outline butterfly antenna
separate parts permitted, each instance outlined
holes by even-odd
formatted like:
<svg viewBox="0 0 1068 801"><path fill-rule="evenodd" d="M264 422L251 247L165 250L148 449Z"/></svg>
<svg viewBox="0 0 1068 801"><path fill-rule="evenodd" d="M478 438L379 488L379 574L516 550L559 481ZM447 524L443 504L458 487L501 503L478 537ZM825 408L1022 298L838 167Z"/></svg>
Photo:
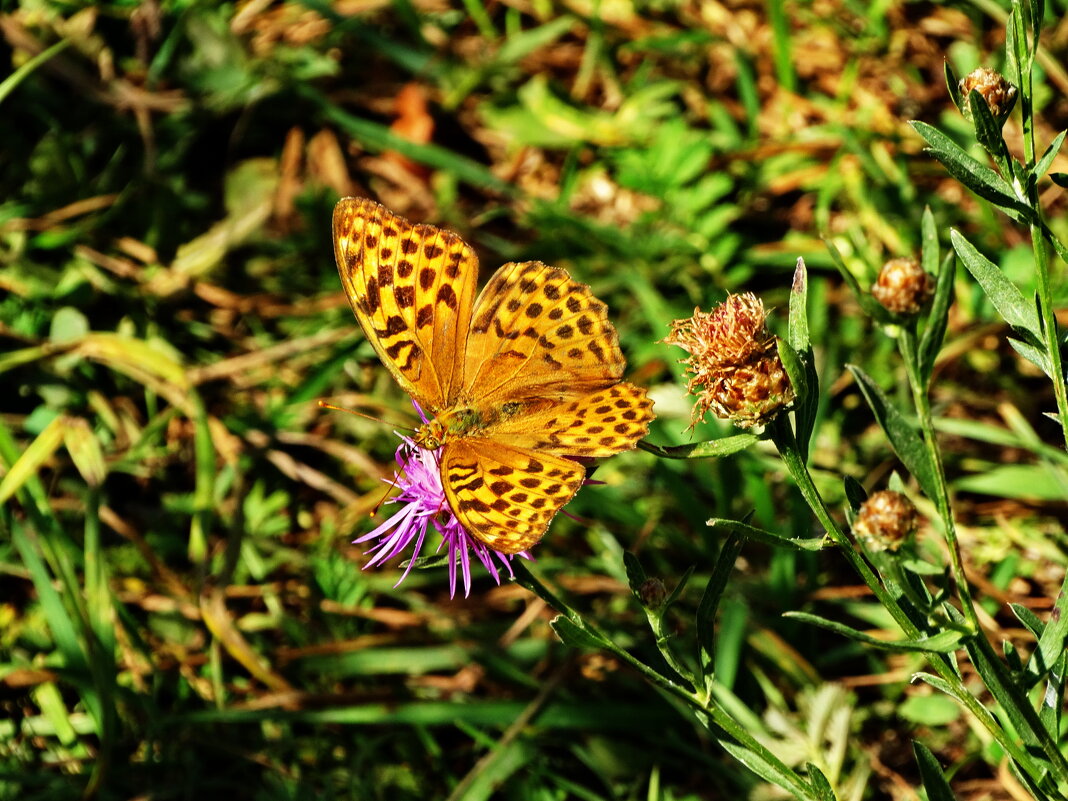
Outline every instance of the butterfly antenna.
<svg viewBox="0 0 1068 801"><path fill-rule="evenodd" d="M392 491L398 487L398 482L400 477L400 473L395 473L394 479L392 480L380 499L370 511L370 516L376 516L384 503L388 500ZM406 470L408 464L406 463L402 465L402 470Z"/></svg>
<svg viewBox="0 0 1068 801"><path fill-rule="evenodd" d="M319 400L317 405L321 408L342 412L350 414L379 423L391 426L393 428L402 430L408 432L415 432L414 428L408 425L393 423L365 413L354 410L341 407Z"/></svg>

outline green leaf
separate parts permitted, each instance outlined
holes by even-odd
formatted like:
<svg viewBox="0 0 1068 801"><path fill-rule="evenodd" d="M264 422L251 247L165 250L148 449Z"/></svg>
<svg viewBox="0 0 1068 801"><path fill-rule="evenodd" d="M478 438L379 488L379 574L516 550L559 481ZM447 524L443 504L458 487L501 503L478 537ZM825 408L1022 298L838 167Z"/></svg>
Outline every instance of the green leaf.
<svg viewBox="0 0 1068 801"><path fill-rule="evenodd" d="M636 596L640 588L647 578L646 574L637 556L633 553L626 550L623 554L624 565L627 576L630 589Z"/></svg>
<svg viewBox="0 0 1068 801"><path fill-rule="evenodd" d="M860 506L867 500L867 493L863 487L857 480L850 476L846 476L843 480L844 496L845 494L849 510L854 514L858 511Z"/></svg>
<svg viewBox="0 0 1068 801"><path fill-rule="evenodd" d="M873 380L858 367L854 365L846 365L856 380L876 419L886 435L895 453L908 470L918 481L922 490L930 499L938 498L938 484L936 480L935 471L923 442L914 428L889 401Z"/></svg>
<svg viewBox="0 0 1068 801"><path fill-rule="evenodd" d="M717 558L710 577L706 585L696 613L695 621L700 673L705 678L706 689L710 690L714 673L715 655L715 619L719 604L744 542L743 537L731 533L724 541Z"/></svg>
<svg viewBox="0 0 1068 801"><path fill-rule="evenodd" d="M1064 500L1065 494L1064 486L1057 474L1042 464L1008 464L993 466L986 470L955 479L952 484L955 490L979 493L1002 498L1009 498L1033 501L1037 500L1052 501Z"/></svg>
<svg viewBox="0 0 1068 801"><path fill-rule="evenodd" d="M1044 176L1049 169L1058 153L1065 139L1068 130L1061 132L1050 144L1036 164L1031 174L1036 180Z"/></svg>
<svg viewBox="0 0 1068 801"><path fill-rule="evenodd" d="M655 445L642 441L638 442L638 447L648 452L663 458L682 459L689 459L723 457L742 451L759 441L759 437L753 434L741 434L719 439L679 446L665 447Z"/></svg>
<svg viewBox="0 0 1068 801"><path fill-rule="evenodd" d="M929 206L925 206L921 219L921 266L928 275L938 275L941 258L940 253L940 246L936 222Z"/></svg>
<svg viewBox="0 0 1068 801"><path fill-rule="evenodd" d="M62 307L56 311L51 320L49 332L49 340L56 345L77 341L89 333L90 329L89 321L81 311L72 307Z"/></svg>
<svg viewBox="0 0 1068 801"><path fill-rule="evenodd" d="M979 252L963 234L955 229L948 233L960 260L983 289L993 306L1010 326L1025 331L1035 337L1035 342L1042 342L1042 330L1034 303L1025 299L1017 286L1005 277L1005 273L985 256Z"/></svg>
<svg viewBox="0 0 1068 801"><path fill-rule="evenodd" d="M871 317L882 324L891 324L895 322L895 318L866 291L862 290L856 278L846 265L840 253L833 243L827 236L823 234L822 238L834 264L853 293L860 306Z"/></svg>
<svg viewBox="0 0 1068 801"><path fill-rule="evenodd" d="M810 782L817 801L837 801L837 798L830 783L822 771L814 764L809 761L806 765L806 771L809 777Z"/></svg>
<svg viewBox="0 0 1068 801"><path fill-rule="evenodd" d="M1006 210L1011 210L1022 215L1029 215L1029 209L1018 200L1011 185L995 171L973 158L951 139L936 128L920 121L913 120L909 123L929 145L928 149L946 168L951 175L979 196Z"/></svg>
<svg viewBox="0 0 1068 801"><path fill-rule="evenodd" d="M963 105L959 85L959 80L956 76L948 60L944 60L944 74L949 94L955 106L963 115Z"/></svg>
<svg viewBox="0 0 1068 801"><path fill-rule="evenodd" d="M777 351L797 399L795 403L804 401L809 396L809 389L807 385L807 375L800 355L787 340L776 337Z"/></svg>
<svg viewBox="0 0 1068 801"><path fill-rule="evenodd" d="M968 98L969 108L977 141L991 154L1000 157L1003 147L1001 129L995 120L985 99L977 90L972 89Z"/></svg>
<svg viewBox="0 0 1068 801"><path fill-rule="evenodd" d="M19 456L0 481L0 505L4 504L29 480L35 476L38 470L55 452L63 442L65 427L65 418L56 416Z"/></svg>
<svg viewBox="0 0 1068 801"><path fill-rule="evenodd" d="M1022 357L1036 366L1046 375L1052 378L1052 366L1049 354L1043 349L1024 341L1010 336L1007 339L1008 344Z"/></svg>
<svg viewBox="0 0 1068 801"><path fill-rule="evenodd" d="M1038 632L1038 646L1026 665L1029 674L1039 678L1045 676L1063 658L1068 640L1068 594L1063 586L1057 597L1049 622Z"/></svg>
<svg viewBox="0 0 1068 801"><path fill-rule="evenodd" d="M604 642L592 632L563 615L559 615L550 621L550 625L563 643L571 647L590 649L599 649L604 647Z"/></svg>
<svg viewBox="0 0 1068 801"><path fill-rule="evenodd" d="M829 543L823 538L797 539L760 529L742 522L726 519L712 518L707 521L707 525L712 526L725 530L731 535L740 536L774 546L785 546L799 550L814 551L822 550Z"/></svg>
<svg viewBox="0 0 1068 801"><path fill-rule="evenodd" d="M926 792L928 801L957 801L947 781L937 760L931 751L924 744L914 740L913 747L923 787Z"/></svg>
<svg viewBox="0 0 1068 801"><path fill-rule="evenodd" d="M1040 638L1045 626L1034 612L1018 603L1009 603L1010 608L1019 621L1034 635L1036 639Z"/></svg>
<svg viewBox="0 0 1068 801"><path fill-rule="evenodd" d="M901 718L917 724L934 727L945 726L960 718L961 712L959 704L950 697L939 694L930 695L913 695L897 706L896 712Z"/></svg>
<svg viewBox="0 0 1068 801"><path fill-rule="evenodd" d="M662 608L666 609L675 603L681 594L695 570L695 566L691 565L686 569L676 585L665 600Z"/></svg>
<svg viewBox="0 0 1068 801"><path fill-rule="evenodd" d="M1048 175L1055 184L1063 188L1068 188L1068 173L1054 172Z"/></svg>
<svg viewBox="0 0 1068 801"><path fill-rule="evenodd" d="M962 636L961 632L949 630L929 637L891 641L880 640L844 624L805 612L785 612L784 617L812 624L831 631L850 639L887 651L907 653L949 653L960 649Z"/></svg>
<svg viewBox="0 0 1068 801"><path fill-rule="evenodd" d="M496 53L494 61L500 65L505 65L515 63L536 51L551 44L574 28L577 21L575 17L567 14L563 14L535 28L510 35Z"/></svg>
<svg viewBox="0 0 1068 801"><path fill-rule="evenodd" d="M808 450L818 411L819 397L819 379L815 367L815 361L810 339L807 315L808 295L808 278L807 269L803 259L798 258L792 283L789 306L788 340L793 352L799 357L800 366L788 367L784 364L798 397L794 406L795 438L802 457L807 458ZM804 393L798 392L798 384L793 384L795 378L790 369L800 373L798 380L804 389Z"/></svg>
<svg viewBox="0 0 1068 801"><path fill-rule="evenodd" d="M441 145L417 143L392 131L388 126L351 114L335 105L325 95L308 85L299 85L295 90L316 108L324 120L338 127L362 146L373 152L388 150L394 151L419 163L454 174L459 179L477 187L489 189L511 195L517 191L513 185L502 180L484 166Z"/></svg>
<svg viewBox="0 0 1068 801"><path fill-rule="evenodd" d="M789 301L788 340L793 349L799 353L804 353L810 349L810 340L807 315L808 289L808 280L807 269L803 258L798 257L793 277Z"/></svg>
<svg viewBox="0 0 1068 801"><path fill-rule="evenodd" d="M720 739L719 744L735 759L761 778L779 787L794 787L800 778L795 774L788 772L784 765L771 763L753 751L726 739Z"/></svg>
<svg viewBox="0 0 1068 801"><path fill-rule="evenodd" d="M938 353L943 343L947 325L949 309L952 304L956 261L954 253L947 253L938 270L935 293L918 347L918 366L924 387L929 385Z"/></svg>

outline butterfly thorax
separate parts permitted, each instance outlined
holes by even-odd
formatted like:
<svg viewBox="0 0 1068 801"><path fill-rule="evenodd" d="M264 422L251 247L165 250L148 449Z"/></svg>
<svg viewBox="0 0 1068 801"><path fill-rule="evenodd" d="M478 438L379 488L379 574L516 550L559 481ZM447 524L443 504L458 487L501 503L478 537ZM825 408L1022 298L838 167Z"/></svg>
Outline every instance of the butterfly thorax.
<svg viewBox="0 0 1068 801"><path fill-rule="evenodd" d="M537 402L508 401L498 406L479 408L474 408L474 404L462 403L442 411L418 428L412 440L419 446L433 451L450 440L468 436L476 436L507 420L546 404L544 400Z"/></svg>

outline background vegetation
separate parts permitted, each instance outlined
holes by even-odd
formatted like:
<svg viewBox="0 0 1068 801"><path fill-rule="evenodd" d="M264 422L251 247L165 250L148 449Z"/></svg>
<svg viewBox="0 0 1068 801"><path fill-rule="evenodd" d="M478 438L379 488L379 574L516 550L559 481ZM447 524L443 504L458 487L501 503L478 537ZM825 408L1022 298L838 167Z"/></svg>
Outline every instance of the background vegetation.
<svg viewBox="0 0 1068 801"><path fill-rule="evenodd" d="M651 388L659 416L649 440L669 446L730 433L715 421L687 433L690 409L676 349L659 344L671 322L743 289L761 294L781 331L796 257L810 267L809 316L823 397L810 461L821 492L841 507L843 476L880 490L898 465L844 363L858 363L892 395L907 396L894 342L863 314L818 237L826 234L864 287L887 258L918 254L925 205L942 233L956 226L1030 296L1034 283L1027 236L952 179L906 122L924 119L969 146L971 128L948 99L942 68L1001 67L1007 2L805 2L436 2L71 2L28 0L1 3L0 160L0 456L7 472L0 548L0 798L239 798L768 799L782 794L726 756L696 721L612 656L564 647L547 626L553 611L526 589L481 578L469 599L449 599L444 567L415 572L396 589L397 567L365 572L353 537L372 528L397 441L391 427L318 409L319 398L405 421L411 409L358 330L339 287L328 236L331 207L340 195L370 195L406 217L454 228L478 249L486 273L507 259L538 259L566 267L610 305L633 380ZM991 738L949 699L908 678L924 664L915 654L885 654L781 615L799 609L850 622L878 639L900 636L835 554L797 552L746 543L720 607L715 672L735 711L784 763L820 765L842 799L916 798L919 779L910 741L921 738L940 758L960 799L1027 798ZM961 269L933 394L966 564L993 640L1019 640L1026 632L1004 608L1011 601L1046 617L1065 573L1064 492L1044 461L1061 446L1050 382L1005 344L1006 329L981 291ZM606 462L538 549L533 570L635 653L658 659L643 613L628 588L622 553L629 550L671 588L691 566L706 580L724 536L704 521L753 514L753 524L797 538L821 533L768 446L719 460L666 461L637 450ZM1034 98L1037 139L1045 144L1068 125L1068 4L1050 0ZM1039 185L1052 230L1068 240L1063 189ZM671 633L685 640L701 593L684 589ZM939 536L921 527L918 546L935 562L947 562ZM1011 151L1021 152L1018 117L1005 128Z"/></svg>

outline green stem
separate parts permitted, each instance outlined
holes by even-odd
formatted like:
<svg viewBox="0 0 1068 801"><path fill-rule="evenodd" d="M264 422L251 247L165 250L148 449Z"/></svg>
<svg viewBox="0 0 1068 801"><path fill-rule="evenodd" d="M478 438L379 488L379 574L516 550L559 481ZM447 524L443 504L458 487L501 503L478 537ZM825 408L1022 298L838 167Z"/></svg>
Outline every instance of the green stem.
<svg viewBox="0 0 1068 801"><path fill-rule="evenodd" d="M601 647L632 667L650 683L705 715L714 725L701 721L720 739L727 738L750 751L773 768L789 786L783 786L802 801L816 801L811 789L805 780L786 765L751 735L747 729L713 702L709 693L686 688L660 673L628 652L593 624L583 619L580 614L557 596L522 563L515 565L516 579L572 622Z"/></svg>
<svg viewBox="0 0 1068 801"><path fill-rule="evenodd" d="M1016 681L984 635L975 607L964 566L950 501L940 449L937 443L927 388L923 384L917 362L917 345L914 326L910 324L902 327L898 342L908 378L925 446L932 464L937 496L934 500L942 522L962 611L975 636L965 641L968 652L977 667L984 662L989 666L989 671L983 671L983 678L998 701L1005 707L1013 707L1031 731L1020 733L1042 748L1055 774L1062 783L1068 776L1068 763L1046 730L1025 693L1021 692Z"/></svg>
<svg viewBox="0 0 1068 801"><path fill-rule="evenodd" d="M950 554L951 564L963 612L973 632L982 631L974 605L968 580L965 571L951 507L940 450L937 443L927 389L921 377L917 357L917 347L914 324L910 323L902 326L898 342L908 378L924 442L932 467L937 490L937 497L932 499L936 504Z"/></svg>
<svg viewBox="0 0 1068 801"><path fill-rule="evenodd" d="M769 425L769 432L794 480L820 522L867 585L885 607L908 637L917 639L922 633L897 601L885 589L830 515L813 482L794 440L794 435L784 414ZM991 735L1012 757L1020 768L1037 779L1044 771L995 720L985 707L972 695L949 660L941 655L928 654L928 663L953 690L955 696L987 730ZM969 640L986 643L980 631L974 634ZM1048 753L1054 765L1064 761L1062 755L1054 759Z"/></svg>
<svg viewBox="0 0 1068 801"><path fill-rule="evenodd" d="M1038 205L1037 189L1033 187L1035 182L1029 182L1029 192L1033 213L1037 219L1029 227L1035 261L1039 306L1046 348L1050 358L1050 365L1059 419L1066 449L1068 449L1068 389L1062 364L1060 341L1054 307L1047 247L1042 235L1041 212Z"/></svg>
<svg viewBox="0 0 1068 801"><path fill-rule="evenodd" d="M843 553L867 586L892 615L901 628L912 636L918 636L920 632L910 618L886 589L861 555L854 548L848 537L839 527L831 515L813 482L785 415L781 415L770 425L770 435L795 483L820 523L831 538L841 549Z"/></svg>
<svg viewBox="0 0 1068 801"><path fill-rule="evenodd" d="M710 696L704 692L691 691L669 680L619 646L595 627L587 623L588 628L602 641L604 648L637 670L651 682L708 716L718 729L738 744L751 751L761 759L774 767L792 786L785 788L801 799L813 799L812 791L806 782L751 735L749 731L720 707L712 702Z"/></svg>

